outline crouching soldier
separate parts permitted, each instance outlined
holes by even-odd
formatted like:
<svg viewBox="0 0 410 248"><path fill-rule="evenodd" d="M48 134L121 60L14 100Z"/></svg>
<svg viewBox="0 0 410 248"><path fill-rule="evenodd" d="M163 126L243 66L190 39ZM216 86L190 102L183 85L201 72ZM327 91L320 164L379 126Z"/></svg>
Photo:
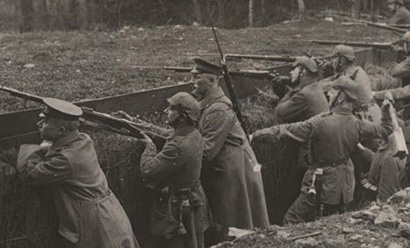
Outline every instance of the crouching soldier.
<svg viewBox="0 0 410 248"><path fill-rule="evenodd" d="M354 169L350 156L358 143L364 138L388 137L392 130L391 118L387 106L391 104L387 101L383 107L382 123L373 123L366 120L360 120L352 113L359 105L368 102L372 99L372 93L365 85L346 76L340 76L332 85L331 89L328 93L330 98L330 112L313 117L306 121L290 124L284 124L256 131L252 139L259 139L286 136L301 142L309 142L309 153L308 158L310 166L305 174L302 184L301 193L284 217L284 224L291 224L312 221L321 214L323 205L323 213L327 215L343 211L343 206L353 200L353 193L355 185ZM315 179L320 179L321 183L317 184Z"/></svg>
<svg viewBox="0 0 410 248"><path fill-rule="evenodd" d="M61 100L50 98L43 99L46 109L40 114L41 120L38 124L42 139L49 142L39 145L22 145L20 149L17 164L19 178L28 185L46 187L52 189L55 204L59 223L58 232L63 238L61 247L92 248L116 247L131 248L140 247L134 235L128 218L124 210L115 196L109 189L105 175L100 167L92 141L89 136L78 131L79 121L82 111L79 107Z"/></svg>
<svg viewBox="0 0 410 248"><path fill-rule="evenodd" d="M210 225L210 221L206 198L200 182L201 164L203 152L201 135L195 126L198 121L200 110L199 104L189 93L181 92L168 99L167 118L168 124L173 127L174 131L167 141L161 152L157 153L156 147L148 136L145 137L146 146L141 158L141 172L144 179L160 190L158 197L154 202L154 206L151 215L151 230L154 237L154 247L204 247L203 233Z"/></svg>

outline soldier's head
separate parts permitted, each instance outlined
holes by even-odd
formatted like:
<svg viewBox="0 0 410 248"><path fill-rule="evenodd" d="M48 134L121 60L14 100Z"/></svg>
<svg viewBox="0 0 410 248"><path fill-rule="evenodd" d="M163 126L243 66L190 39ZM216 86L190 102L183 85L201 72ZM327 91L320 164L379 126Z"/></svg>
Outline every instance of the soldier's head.
<svg viewBox="0 0 410 248"><path fill-rule="evenodd" d="M293 65L293 69L290 73L291 85L295 85L314 82L313 81L316 79L318 75L318 68L316 62L312 59L306 56L300 56L302 57L297 57Z"/></svg>
<svg viewBox="0 0 410 248"><path fill-rule="evenodd" d="M401 7L403 4L404 6L404 4L403 0L389 0L387 1L388 7L388 8L391 12L395 12L397 8Z"/></svg>
<svg viewBox="0 0 410 248"><path fill-rule="evenodd" d="M406 55L410 55L410 32L406 32L403 36L402 38L403 44L403 48L406 54Z"/></svg>
<svg viewBox="0 0 410 248"><path fill-rule="evenodd" d="M192 93L198 101L202 100L213 88L219 87L218 82L219 84L219 79L222 74L219 66L199 58L194 58L195 65L191 72L192 76L192 79L194 83L194 90Z"/></svg>
<svg viewBox="0 0 410 248"><path fill-rule="evenodd" d="M43 140L54 142L61 138L65 136L69 133L73 131L78 130L79 126L79 119L82 114L82 110L75 105L58 99L52 98L44 98L43 101L46 106L43 111L40 115L41 120L37 124L39 128L40 134Z"/></svg>
<svg viewBox="0 0 410 248"><path fill-rule="evenodd" d="M342 71L354 63L355 57L355 52L353 48L349 46L343 45L337 45L334 50L333 52L333 56L335 56L335 57L332 62L335 72L340 72Z"/></svg>
<svg viewBox="0 0 410 248"><path fill-rule="evenodd" d="M352 110L356 110L358 108L362 105L371 101L373 97L372 92L366 85L362 83L352 79L348 76L342 75L338 79L334 81L331 88L328 92L329 100L329 105L331 109L337 106L343 106L351 108Z"/></svg>
<svg viewBox="0 0 410 248"><path fill-rule="evenodd" d="M167 123L173 127L176 127L182 124L189 124L195 126L199 120L200 111L200 107L198 101L190 94L186 92L180 92L167 99L169 105L166 110L167 114Z"/></svg>

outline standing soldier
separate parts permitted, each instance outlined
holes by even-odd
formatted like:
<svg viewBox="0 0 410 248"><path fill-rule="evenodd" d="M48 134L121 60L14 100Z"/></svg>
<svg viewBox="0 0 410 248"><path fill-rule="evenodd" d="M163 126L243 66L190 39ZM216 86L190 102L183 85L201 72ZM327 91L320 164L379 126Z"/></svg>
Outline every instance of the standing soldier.
<svg viewBox="0 0 410 248"><path fill-rule="evenodd" d="M199 132L195 127L199 119L200 109L198 102L188 93L180 92L168 99L169 106L167 110L167 122L174 130L161 152L157 153L156 146L149 137L145 136L146 146L141 158L141 173L144 179L157 186L161 191L154 203L151 219L151 230L155 238L154 245L159 248L172 247L179 248L204 247L204 232L210 225L209 213L206 198L200 182L201 162L203 151L202 145L203 141Z"/></svg>
<svg viewBox="0 0 410 248"><path fill-rule="evenodd" d="M388 0L387 2L389 11L394 15L388 20L388 24L410 24L410 12L405 6L403 0Z"/></svg>
<svg viewBox="0 0 410 248"><path fill-rule="evenodd" d="M44 142L40 145L22 145L19 152L17 167L20 179L27 184L33 186L52 188L59 223L58 232L63 238L63 247L90 248L118 247L129 248L140 247L133 233L128 217L116 197L109 189L106 178L98 162L92 141L89 136L78 131L79 123L79 118L82 114L82 110L73 104L53 98L45 98L43 101L46 106L45 110L40 114L41 120L38 124L41 136L44 141L52 142L51 146Z"/></svg>
<svg viewBox="0 0 410 248"><path fill-rule="evenodd" d="M266 228L269 224L261 175L260 171L261 167L258 163L252 149L232 107L232 103L225 95L218 83L218 77L221 73L221 67L200 59L195 59L195 65L192 71L195 89L192 93L200 102L201 114L199 128L204 140L204 146L202 180L209 202L214 224L212 236L213 241L227 240L228 227L246 228L250 229L255 227Z"/></svg>
<svg viewBox="0 0 410 248"><path fill-rule="evenodd" d="M375 123L358 119L352 112L361 104L368 102L372 99L371 91L363 84L346 76L340 76L332 85L332 89L328 92L330 100L329 104L331 112L316 116L306 121L290 124L284 124L256 131L252 138L260 139L285 136L301 142L309 142L309 158L310 166L306 173L302 184L301 193L285 215L284 224L290 224L313 221L315 216L321 216L321 207L323 206L324 215L328 215L343 210L344 205L352 201L355 182L354 171L350 155L362 138L372 138L381 137L385 138L393 131L388 107L384 105L382 123ZM319 177L321 184L316 184L315 178Z"/></svg>

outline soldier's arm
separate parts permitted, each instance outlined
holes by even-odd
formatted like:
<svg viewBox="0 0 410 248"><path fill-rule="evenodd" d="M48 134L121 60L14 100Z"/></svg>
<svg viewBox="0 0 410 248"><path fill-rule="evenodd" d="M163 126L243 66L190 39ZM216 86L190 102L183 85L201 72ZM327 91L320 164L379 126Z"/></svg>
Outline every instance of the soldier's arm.
<svg viewBox="0 0 410 248"><path fill-rule="evenodd" d="M203 157L204 161L212 161L220 151L225 141L228 134L233 128L232 122L235 117L233 114L226 111L220 110L215 110L208 114L205 118L203 126L202 134L204 142L203 149Z"/></svg>
<svg viewBox="0 0 410 248"><path fill-rule="evenodd" d="M273 135L279 139L284 136L291 138L299 142L307 142L309 138L312 131L314 125L322 119L321 115L317 115L305 121L288 124L284 124L275 126L268 128L263 129L256 131L253 135L254 139L261 140L259 141L265 140L269 140Z"/></svg>
<svg viewBox="0 0 410 248"><path fill-rule="evenodd" d="M383 100L386 92L390 92L395 100L399 100L403 99L408 98L410 97L410 85L406 85L408 86L385 90L381 91L374 92L374 98L377 100Z"/></svg>
<svg viewBox="0 0 410 248"><path fill-rule="evenodd" d="M37 145L22 145L20 148L17 164L18 176L21 181L33 186L49 186L62 184L68 181L72 176L71 166L67 158L61 152L53 152L49 155L46 156L47 148L43 148Z"/></svg>
<svg viewBox="0 0 410 248"><path fill-rule="evenodd" d="M392 77L398 78L402 78L410 75L410 58L405 59L407 60L402 61L402 62L397 64L391 69L390 73Z"/></svg>
<svg viewBox="0 0 410 248"><path fill-rule="evenodd" d="M389 110L391 104L387 104L382 106L382 114L381 123L369 122L371 121L363 120L358 120L359 133L362 139L363 138L381 138L385 139L393 132L393 128L392 121Z"/></svg>
<svg viewBox="0 0 410 248"><path fill-rule="evenodd" d="M159 182L170 176L180 169L184 161L181 155L181 150L179 144L172 140L167 142L162 151L157 154L157 149L154 143L151 142L147 144L143 153L141 157L140 169L142 177L147 180L152 181Z"/></svg>
<svg viewBox="0 0 410 248"><path fill-rule="evenodd" d="M299 92L297 92L291 97L290 98L281 100L276 107L275 110L278 116L282 120L285 122L290 122L295 119L301 114L309 108L309 106L303 94Z"/></svg>
<svg viewBox="0 0 410 248"><path fill-rule="evenodd" d="M387 22L387 24L397 24L401 21L402 17L399 11L397 11Z"/></svg>

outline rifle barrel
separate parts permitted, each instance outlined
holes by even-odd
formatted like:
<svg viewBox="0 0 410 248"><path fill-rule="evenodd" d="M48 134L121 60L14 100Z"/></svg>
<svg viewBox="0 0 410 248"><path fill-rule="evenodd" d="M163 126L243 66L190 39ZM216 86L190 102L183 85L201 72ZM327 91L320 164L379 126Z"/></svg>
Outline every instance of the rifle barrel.
<svg viewBox="0 0 410 248"><path fill-rule="evenodd" d="M229 58L236 59L245 59L264 60L274 61L285 62L293 62L297 59L294 57L285 56L271 55L260 55L242 54L226 54L225 57L227 59L231 59Z"/></svg>
<svg viewBox="0 0 410 248"><path fill-rule="evenodd" d="M331 40L311 40L311 43L314 43L322 45L337 45L342 44L351 46L362 47L372 47L382 49L388 49L392 47L392 44L390 43L381 43L375 42L371 43L365 42L345 41Z"/></svg>

